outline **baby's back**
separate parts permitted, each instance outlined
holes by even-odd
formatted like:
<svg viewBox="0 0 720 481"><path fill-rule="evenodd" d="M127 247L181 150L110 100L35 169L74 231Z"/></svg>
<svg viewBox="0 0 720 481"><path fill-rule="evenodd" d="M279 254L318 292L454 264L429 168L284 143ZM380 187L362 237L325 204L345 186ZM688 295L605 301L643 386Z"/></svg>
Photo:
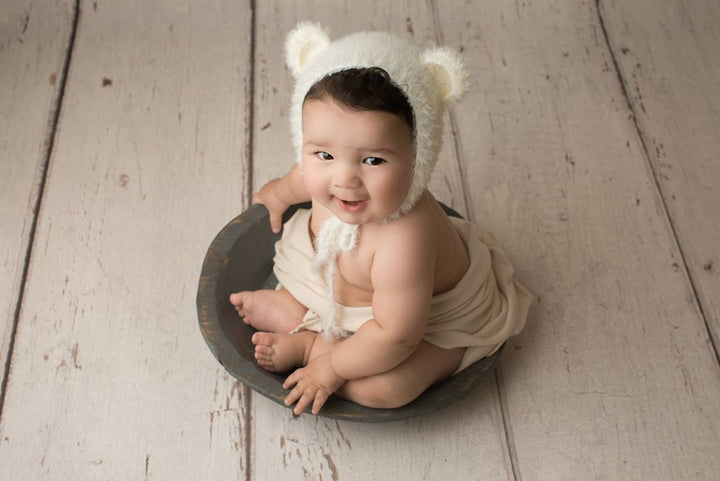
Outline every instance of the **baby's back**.
<svg viewBox="0 0 720 481"><path fill-rule="evenodd" d="M437 259L435 263L433 296L450 290L459 282L468 269L469 265L469 258L466 247L456 229L445 212L437 203L433 197L427 208L431 226L431 234L434 238L433 243Z"/></svg>

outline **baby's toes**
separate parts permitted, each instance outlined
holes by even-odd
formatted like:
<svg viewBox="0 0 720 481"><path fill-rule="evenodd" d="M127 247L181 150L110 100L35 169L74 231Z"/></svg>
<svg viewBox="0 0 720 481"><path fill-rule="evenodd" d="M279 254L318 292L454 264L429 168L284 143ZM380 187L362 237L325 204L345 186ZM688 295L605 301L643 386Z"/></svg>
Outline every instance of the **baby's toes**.
<svg viewBox="0 0 720 481"><path fill-rule="evenodd" d="M230 303L238 309L242 306L243 301L243 297L244 297L242 292L238 292L230 295L229 298Z"/></svg>
<svg viewBox="0 0 720 481"><path fill-rule="evenodd" d="M255 358L258 364L263 368L269 371L275 371L275 365L273 356L264 352L259 352L256 350L255 354Z"/></svg>
<svg viewBox="0 0 720 481"><path fill-rule="evenodd" d="M260 367L266 370L271 372L275 372L276 371L273 360L264 360L258 359L257 362Z"/></svg>
<svg viewBox="0 0 720 481"><path fill-rule="evenodd" d="M274 342L274 334L267 332L257 332L251 337L252 343L256 345L256 351L257 347L264 346L269 348Z"/></svg>
<svg viewBox="0 0 720 481"><path fill-rule="evenodd" d="M261 352L256 351L254 355L256 360L260 363L264 363L271 362L272 360L272 356Z"/></svg>
<svg viewBox="0 0 720 481"><path fill-rule="evenodd" d="M230 302L233 306L238 315L243 319L243 321L247 323L248 322L244 319L246 315L245 311L243 308L242 293L234 293L236 294L231 294L229 298Z"/></svg>
<svg viewBox="0 0 720 481"><path fill-rule="evenodd" d="M272 347L261 345L256 345L255 350L255 354L256 358L268 358L274 355L274 350Z"/></svg>

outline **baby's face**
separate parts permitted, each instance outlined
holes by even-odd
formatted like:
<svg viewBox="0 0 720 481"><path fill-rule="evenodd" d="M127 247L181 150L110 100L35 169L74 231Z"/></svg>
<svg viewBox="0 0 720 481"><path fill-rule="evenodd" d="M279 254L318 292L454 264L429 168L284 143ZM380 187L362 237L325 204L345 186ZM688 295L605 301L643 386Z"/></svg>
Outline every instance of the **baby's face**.
<svg viewBox="0 0 720 481"><path fill-rule="evenodd" d="M410 128L400 116L385 111L366 111L354 110L331 99L327 98L322 100L308 100L303 107L303 136L302 165L304 182L313 199L330 210L343 222L357 225L381 221L395 213L403 203L410 185L414 161L414 150Z"/></svg>

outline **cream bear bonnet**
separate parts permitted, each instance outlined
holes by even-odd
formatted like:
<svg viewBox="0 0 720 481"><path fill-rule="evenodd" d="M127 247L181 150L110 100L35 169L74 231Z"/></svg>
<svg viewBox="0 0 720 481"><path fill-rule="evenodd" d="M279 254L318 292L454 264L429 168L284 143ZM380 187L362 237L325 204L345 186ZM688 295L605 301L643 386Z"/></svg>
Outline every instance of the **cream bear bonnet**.
<svg viewBox="0 0 720 481"><path fill-rule="evenodd" d="M352 68L380 67L386 71L393 82L404 94L413 110L415 125L414 139L415 151L415 163L412 181L406 199L394 217L404 214L413 207L424 191L437 161L442 141L444 110L462 96L466 87L467 74L459 54L448 48L438 47L422 50L402 39L391 34L379 32L363 32L355 33L331 42L327 31L318 24L304 22L299 24L288 34L285 45L286 62L296 80L291 102L290 116L291 130L297 154L297 162L301 164L302 136L302 108L305 95L316 82L333 73Z"/></svg>

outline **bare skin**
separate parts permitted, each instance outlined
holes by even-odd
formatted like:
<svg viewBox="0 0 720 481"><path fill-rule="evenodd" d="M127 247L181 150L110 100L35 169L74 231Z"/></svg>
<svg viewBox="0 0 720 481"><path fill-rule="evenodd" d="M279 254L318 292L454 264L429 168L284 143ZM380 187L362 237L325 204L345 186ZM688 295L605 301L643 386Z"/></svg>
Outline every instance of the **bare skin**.
<svg viewBox="0 0 720 481"><path fill-rule="evenodd" d="M305 331L292 335L283 333L263 332L258 332L253 335L252 341L255 346L255 357L261 367L271 372L275 372L279 373L286 372L293 368L306 365L308 363L316 335L310 331Z"/></svg>
<svg viewBox="0 0 720 481"><path fill-rule="evenodd" d="M432 296L451 290L467 271L469 260L462 240L431 194L426 191L410 211L387 223L388 218L397 211L404 200L412 177L414 150L410 129L398 115L377 111L356 111L328 98L306 102L303 108L303 170L294 167L284 176L267 183L253 199L269 207L272 230L279 230L282 212L292 204L311 200L310 236L316 235L325 219L333 215L347 223L359 226L359 242L355 249L338 257L335 284L335 302L349 306L372 306L374 318L367 321L349 338L330 344L318 333L306 331L291 335L285 334L301 322L306 309L286 291L264 291L233 293L231 301L245 321L254 327L268 332L254 334L255 356L260 366L272 372L283 372L299 366L285 381L284 386L291 390L285 401L288 406L296 402L294 413L299 414L310 406L316 415L328 397L334 393L363 405L375 407L397 407L412 401L428 387L452 374L461 361L465 349L445 350L423 341Z"/></svg>
<svg viewBox="0 0 720 481"><path fill-rule="evenodd" d="M288 333L297 326L308 309L301 304L284 288L277 291L271 290L245 291L235 293L230 296L230 301L244 322L258 330L283 333Z"/></svg>

